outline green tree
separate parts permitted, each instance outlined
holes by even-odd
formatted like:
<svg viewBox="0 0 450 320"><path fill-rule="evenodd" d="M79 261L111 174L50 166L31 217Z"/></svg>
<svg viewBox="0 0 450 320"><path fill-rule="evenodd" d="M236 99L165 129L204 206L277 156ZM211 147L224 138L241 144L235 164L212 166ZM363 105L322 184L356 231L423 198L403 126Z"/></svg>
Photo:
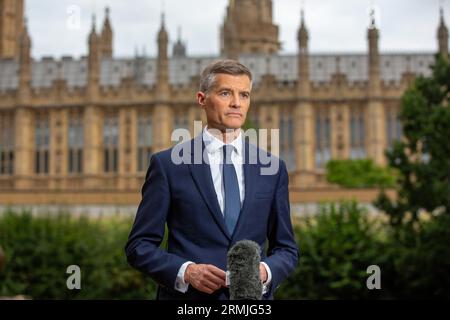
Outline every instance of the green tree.
<svg viewBox="0 0 450 320"><path fill-rule="evenodd" d="M300 251L300 262L293 274L285 281L276 293L276 299L380 299L385 291L367 290L366 281L368 276L367 267L374 264L379 265L384 269L383 244L380 228L383 226L363 207L353 202L329 203L324 203L320 205L316 214L303 216L294 227L296 238Z"/></svg>
<svg viewBox="0 0 450 320"><path fill-rule="evenodd" d="M252 121L248 115L247 116L246 120L243 126L242 127L243 130L247 130L252 129L258 130L258 126Z"/></svg>
<svg viewBox="0 0 450 320"><path fill-rule="evenodd" d="M450 240L450 182L449 178L450 174L450 63L439 57L432 69L432 74L429 78L419 77L403 96L400 117L403 125L404 139L395 143L393 149L386 153L389 165L397 170L396 188L398 196L394 202L382 192L374 204L389 215L391 226L389 233L389 245L384 252L387 258L384 267L384 280L388 291L397 298L448 298L450 293L450 282L447 278L446 273L450 266L450 250L448 244ZM421 212L427 213L428 219L421 219Z"/></svg>
<svg viewBox="0 0 450 320"><path fill-rule="evenodd" d="M392 187L395 181L394 174L389 168L377 167L371 159L361 159L359 160L332 160L327 163L327 181L333 183L340 185L347 188L359 188L382 187Z"/></svg>
<svg viewBox="0 0 450 320"><path fill-rule="evenodd" d="M4 267L4 260L5 260L3 251L1 245L0 247L0 273L1 273Z"/></svg>
<svg viewBox="0 0 450 320"><path fill-rule="evenodd" d="M392 150L386 153L389 165L398 172L397 181L398 196L396 201L392 201L382 192L376 202L377 206L389 215L392 225L400 225L404 222L410 226L415 225L422 209L428 212L444 211L448 215L450 207L450 103L450 63L439 57L432 69L432 77L419 77L403 96L400 115L405 139L396 142Z"/></svg>

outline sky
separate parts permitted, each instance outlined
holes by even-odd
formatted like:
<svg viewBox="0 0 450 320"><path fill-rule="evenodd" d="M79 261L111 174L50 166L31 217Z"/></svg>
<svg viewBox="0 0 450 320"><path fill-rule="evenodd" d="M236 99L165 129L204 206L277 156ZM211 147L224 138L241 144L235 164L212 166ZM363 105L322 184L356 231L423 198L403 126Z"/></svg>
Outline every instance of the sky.
<svg viewBox="0 0 450 320"><path fill-rule="evenodd" d="M156 56L156 38L161 22L161 13L164 9L171 44L178 39L178 29L181 28L181 38L187 45L188 55L194 56L217 55L219 51L219 30L224 18L228 0L57 0L26 0L26 13L29 29L33 42L33 56L37 58L48 56L59 58L63 56L79 57L87 53L87 38L92 25L92 15L96 14L97 30L101 27L104 16L104 8L108 6L114 33L114 56L119 57L133 57L137 51L139 55ZM437 50L436 36L439 19L439 4L443 4L447 26L450 26L450 0L274 0L274 21L279 27L279 37L282 44L282 53L295 53L297 49L297 32L300 21L300 9L304 8L306 22L310 36L310 51L318 53L353 52L365 52L367 47L366 33L371 5L376 8L377 24L380 30L380 50L386 52L433 52Z"/></svg>

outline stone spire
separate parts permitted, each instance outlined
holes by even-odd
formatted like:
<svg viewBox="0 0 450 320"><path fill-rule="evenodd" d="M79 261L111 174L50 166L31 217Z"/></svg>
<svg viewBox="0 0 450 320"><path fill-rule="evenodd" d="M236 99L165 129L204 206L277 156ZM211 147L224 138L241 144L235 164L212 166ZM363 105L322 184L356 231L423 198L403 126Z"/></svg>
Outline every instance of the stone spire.
<svg viewBox="0 0 450 320"><path fill-rule="evenodd" d="M298 80L300 92L303 95L309 95L309 59L308 44L309 38L308 31L306 27L304 15L304 11L302 8L301 13L301 18L300 27L298 33L298 44L299 48L298 59Z"/></svg>
<svg viewBox="0 0 450 320"><path fill-rule="evenodd" d="M448 44L449 32L445 22L444 15L444 10L442 5L441 4L440 11L440 22L437 35L438 41L439 53L444 59L448 59Z"/></svg>
<svg viewBox="0 0 450 320"><path fill-rule="evenodd" d="M369 53L368 66L369 74L368 89L367 122L368 132L367 142L368 156L373 159L376 164L381 165L385 165L386 160L384 155L385 135L385 120L384 105L380 99L382 87L381 84L380 69L379 36L379 32L376 25L375 15L375 11L373 8L370 13L370 21L368 33L368 41Z"/></svg>
<svg viewBox="0 0 450 320"><path fill-rule="evenodd" d="M157 43L158 45L157 70L157 83L158 91L168 88L169 79L168 72L169 74L168 48L169 36L165 26L165 16L164 11L161 15L161 26L158 35Z"/></svg>
<svg viewBox="0 0 450 320"><path fill-rule="evenodd" d="M28 90L31 86L31 71L32 63L31 50L32 44L31 39L28 32L27 24L27 20L24 18L24 24L21 29L21 33L19 37L19 45L18 43L19 51L19 82L20 82L19 86L21 90Z"/></svg>
<svg viewBox="0 0 450 320"><path fill-rule="evenodd" d="M20 65L26 67L24 66L29 67L31 63L31 45L32 47L31 39L28 32L27 24L27 20L25 19L24 19L24 23L21 34L20 33L19 40L19 61Z"/></svg>
<svg viewBox="0 0 450 320"><path fill-rule="evenodd" d="M98 82L100 70L100 58L99 54L100 52L100 48L99 37L96 31L96 18L94 14L92 20L92 26L90 34L88 40L89 49L88 58L88 77L89 87L93 84L97 84Z"/></svg>
<svg viewBox="0 0 450 320"><path fill-rule="evenodd" d="M169 71L168 46L169 36L165 26L165 15L163 10L161 17L161 25L157 39L158 48L156 86L155 95L156 101L154 111L155 116L154 121L155 125L153 130L155 137L154 146L155 152L160 151L168 148L170 145L173 121L173 115L169 104L170 98Z"/></svg>
<svg viewBox="0 0 450 320"><path fill-rule="evenodd" d="M181 38L181 27L179 27L178 30L178 39L176 43L174 44L173 49L173 56L176 57L185 57L186 55L186 47Z"/></svg>
<svg viewBox="0 0 450 320"><path fill-rule="evenodd" d="M370 13L370 22L368 32L368 45L369 57L368 61L369 79L369 89L372 94L379 94L380 72L380 66L379 41L379 32L376 25L375 16L375 11L373 8Z"/></svg>
<svg viewBox="0 0 450 320"><path fill-rule="evenodd" d="M100 37L100 56L102 57L106 57L111 58L113 54L113 31L111 26L110 17L110 10L107 6L105 9L105 17Z"/></svg>

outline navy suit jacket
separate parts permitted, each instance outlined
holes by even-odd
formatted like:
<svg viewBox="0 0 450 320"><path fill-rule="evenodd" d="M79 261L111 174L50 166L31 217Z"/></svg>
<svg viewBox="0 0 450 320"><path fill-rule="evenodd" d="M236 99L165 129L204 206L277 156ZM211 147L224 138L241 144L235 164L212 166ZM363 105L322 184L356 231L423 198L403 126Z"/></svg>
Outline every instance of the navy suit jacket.
<svg viewBox="0 0 450 320"><path fill-rule="evenodd" d="M153 155L150 164L142 190L142 198L125 250L129 264L149 276L159 284L157 299L229 299L228 289L223 288L210 295L201 292L190 286L185 294L177 292L174 288L178 271L184 262L190 261L200 264L211 264L226 271L227 251L238 241L246 239L254 241L261 246L261 259L269 266L272 273L272 281L269 290L262 299L272 299L274 291L279 285L295 268L298 262L299 253L293 233L290 214L287 170L283 161L245 141L243 145L245 158L244 170L245 197L239 218L233 234L228 232L217 198L212 179L209 165L202 160L200 165L194 163L195 158L193 150L200 144L202 155L205 148L201 134L195 138L176 147L178 154L190 160L182 164L175 164L171 159L173 148ZM261 169L270 165L261 163L262 155L274 161L279 161L279 168L274 175L261 175ZM166 222L168 230L168 245L166 250L159 247L164 237ZM251 154L258 154L257 162L249 159Z"/></svg>

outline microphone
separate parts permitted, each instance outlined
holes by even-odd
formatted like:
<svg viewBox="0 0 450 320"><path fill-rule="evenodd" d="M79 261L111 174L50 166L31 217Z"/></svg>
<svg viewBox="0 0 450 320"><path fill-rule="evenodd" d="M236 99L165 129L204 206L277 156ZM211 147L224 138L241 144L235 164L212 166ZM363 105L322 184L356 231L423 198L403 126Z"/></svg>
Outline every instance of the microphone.
<svg viewBox="0 0 450 320"><path fill-rule="evenodd" d="M261 300L262 296L262 284L260 278L260 273L259 269L261 257L260 254L260 247L256 242L248 240L243 240L236 243L229 251L227 257L227 268L229 272L229 284L230 300Z"/></svg>

